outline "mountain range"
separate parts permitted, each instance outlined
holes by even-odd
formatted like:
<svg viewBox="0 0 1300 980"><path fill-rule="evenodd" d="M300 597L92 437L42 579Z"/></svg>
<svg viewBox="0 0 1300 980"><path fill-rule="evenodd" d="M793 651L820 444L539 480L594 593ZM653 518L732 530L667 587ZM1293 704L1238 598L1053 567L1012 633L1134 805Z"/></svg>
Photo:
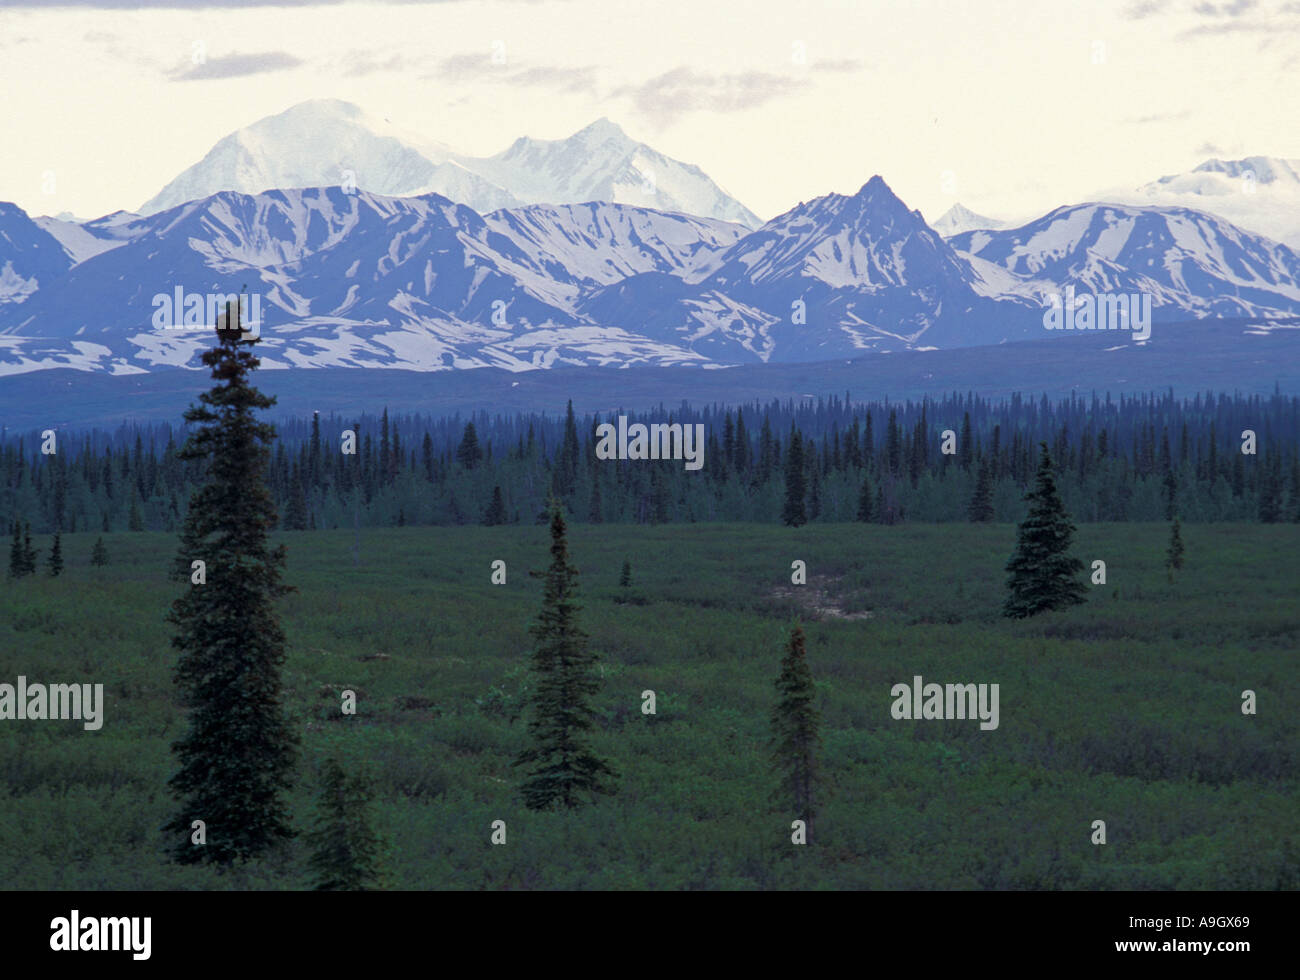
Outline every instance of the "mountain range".
<svg viewBox="0 0 1300 980"><path fill-rule="evenodd" d="M146 216L226 190L254 194L268 190L344 185L388 196L420 196L436 193L483 213L524 204L605 201L733 221L754 229L761 223L754 214L727 194L696 166L677 161L627 136L618 125L602 118L564 140L544 140L522 137L501 153L484 158L458 153L445 145L403 132L347 102L325 99L305 102L225 136L201 160L180 174L139 210Z"/></svg>
<svg viewBox="0 0 1300 980"><path fill-rule="evenodd" d="M344 102L304 103L228 136L138 213L119 212L91 221L29 216L15 205L0 204L0 374L61 367L123 375L197 365L209 332L158 329L154 313L175 294L256 294L262 315L260 355L268 368L383 368L422 371L490 367L512 372L566 366L658 367L817 362L893 351L972 348L1043 338L1043 304L1066 291L1150 294L1156 323L1231 317L1273 319L1300 314L1300 257L1291 247L1201 210L1180 206L1092 203L1062 207L1018 227L1004 227L957 205L931 227L876 175L853 194L825 194L762 223L696 168L664 157L603 119L564 141L519 140L495 158L472 158L395 131ZM1171 194L1247 179L1282 194L1296 175L1285 163L1250 157L1250 165L1206 169L1204 181L1165 180Z"/></svg>
<svg viewBox="0 0 1300 980"><path fill-rule="evenodd" d="M1044 297L1071 287L1084 291L1151 293L1156 322L1230 316L1270 318L1300 314L1300 255L1285 246L1189 209L1092 204L1061 208L1020 228L969 232L944 240L877 175L853 195L830 194L802 204L752 231L739 224L606 202L524 206L482 214L437 194L398 198L334 186L247 194L226 191L145 217L117 215L78 226L78 237L60 239L11 204L0 208L0 266L7 288L0 300L0 372L62 366L121 373L197 365L208 331L159 330L151 324L159 300L179 288L194 294L256 293L262 298L261 355L268 367L503 368L514 371L565 365L726 365L757 362L810 362L892 350L973 347L1041 337Z"/></svg>
<svg viewBox="0 0 1300 980"><path fill-rule="evenodd" d="M1240 226L1300 250L1300 160L1260 156L1251 156L1236 160L1208 159L1189 172L1165 176L1135 188L1114 188L1098 195L1100 199L1132 204L1188 208L1210 212Z"/></svg>

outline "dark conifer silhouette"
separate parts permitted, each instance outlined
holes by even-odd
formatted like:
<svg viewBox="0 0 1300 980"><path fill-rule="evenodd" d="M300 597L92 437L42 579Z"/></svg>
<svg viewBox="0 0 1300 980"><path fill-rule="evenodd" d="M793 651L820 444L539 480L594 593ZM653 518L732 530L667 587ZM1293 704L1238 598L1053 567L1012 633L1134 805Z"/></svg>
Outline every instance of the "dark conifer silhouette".
<svg viewBox="0 0 1300 980"><path fill-rule="evenodd" d="M25 573L25 555L19 523L14 519L11 523L11 545L9 563L9 575L13 578L21 578Z"/></svg>
<svg viewBox="0 0 1300 980"><path fill-rule="evenodd" d="M1166 565L1169 581L1173 581L1175 571L1181 569L1184 563L1184 546L1181 536L1181 528L1180 521L1176 515L1171 525L1170 540L1166 556Z"/></svg>
<svg viewBox="0 0 1300 980"><path fill-rule="evenodd" d="M201 356L215 383L184 416L194 426L179 458L204 464L206 481L192 496L181 536L175 571L190 584L191 563L201 559L206 565L206 584L191 584L173 606L168 620L177 628L172 643L179 652L175 678L189 715L188 732L172 746L180 767L169 783L182 807L164 829L176 840L173 856L177 862L226 864L257 857L293 835L282 795L290 783L298 742L284 714L281 677L285 640L272 604L291 589L281 583L285 548L270 548L267 536L276 523L275 508L263 478L275 429L255 418L254 411L271 407L275 401L250 385L248 376L260 363L250 350L258 335L242 336L237 310L231 309L218 325L218 345ZM205 821L206 845L191 844L191 827L194 820Z"/></svg>
<svg viewBox="0 0 1300 980"><path fill-rule="evenodd" d="M109 557L106 547L103 542L102 537L97 538L92 550L91 560L91 564L98 567L106 566L109 562Z"/></svg>
<svg viewBox="0 0 1300 980"><path fill-rule="evenodd" d="M527 728L533 746L521 753L514 764L529 767L522 790L526 807L539 811L555 806L571 809L581 805L587 796L612 792L616 774L609 764L594 754L587 737L596 715L589 701L601 686L594 670L596 658L589 650L587 634L577 624L577 570L569 561L565 524L559 501L552 500L550 518L552 561L546 573L533 573L545 581L542 611L529 633L537 640L532 657L533 692L528 699L532 715Z"/></svg>
<svg viewBox="0 0 1300 980"><path fill-rule="evenodd" d="M491 500L485 512L482 523L486 526L496 526L506 524L508 520L500 486L496 485L493 489Z"/></svg>
<svg viewBox="0 0 1300 980"><path fill-rule="evenodd" d="M1016 550L1007 564L1009 594L1003 608L1004 615L1014 618L1023 618L1045 611L1084 602L1085 586L1075 577L1084 567L1082 561L1068 553L1075 528L1067 515L1056 487L1050 455L1045 441L1041 446L1040 461L1033 489L1025 496L1030 511L1019 526Z"/></svg>
<svg viewBox="0 0 1300 980"><path fill-rule="evenodd" d="M475 468L483 458L483 452L479 444L475 427L471 420L466 425L462 438L456 452L457 461L469 470Z"/></svg>
<svg viewBox="0 0 1300 980"><path fill-rule="evenodd" d="M58 577L62 572L64 565L62 554L61 541L61 535L57 530L54 535L50 555L48 561L48 570L51 577Z"/></svg>
<svg viewBox="0 0 1300 980"><path fill-rule="evenodd" d="M781 520L787 526L797 527L807 522L807 516L804 503L805 493L804 457L801 436L797 429L792 429L785 464L785 497Z"/></svg>
<svg viewBox="0 0 1300 980"><path fill-rule="evenodd" d="M856 519L861 522L871 522L874 518L875 513L874 504L876 496L869 476L864 476L863 483L859 495Z"/></svg>
<svg viewBox="0 0 1300 980"><path fill-rule="evenodd" d="M37 558L39 551L32 546L30 521L24 524L22 571L22 575L28 575L35 574L37 565Z"/></svg>
<svg viewBox="0 0 1300 980"><path fill-rule="evenodd" d="M968 519L972 522L991 522L994 516L994 510L992 498L992 483L987 462L981 459L976 478L976 482L968 508Z"/></svg>
<svg viewBox="0 0 1300 980"><path fill-rule="evenodd" d="M805 640L802 628L796 625L791 634L776 682L778 700L772 715L772 746L774 766L780 776L777 797L782 806L791 807L792 819L804 819L810 841L816 814L815 788L817 779L820 739L820 716L815 704L815 689L806 659Z"/></svg>
<svg viewBox="0 0 1300 980"><path fill-rule="evenodd" d="M349 776L335 759L329 759L325 765L313 829L305 837L311 849L310 865L315 877L315 891L343 891L372 890L380 884L382 840L372 827L369 810L371 788L369 780L359 775Z"/></svg>

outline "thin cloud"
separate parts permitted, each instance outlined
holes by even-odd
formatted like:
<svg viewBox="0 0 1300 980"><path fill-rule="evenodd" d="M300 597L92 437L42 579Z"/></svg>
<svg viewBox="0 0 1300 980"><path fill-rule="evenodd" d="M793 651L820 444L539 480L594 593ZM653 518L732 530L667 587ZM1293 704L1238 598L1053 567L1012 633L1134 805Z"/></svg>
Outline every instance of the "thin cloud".
<svg viewBox="0 0 1300 980"><path fill-rule="evenodd" d="M1148 18L1164 11L1169 6L1169 0L1140 0L1121 10L1121 15L1124 19L1137 20Z"/></svg>
<svg viewBox="0 0 1300 980"><path fill-rule="evenodd" d="M572 92L593 92L595 88L595 69L589 66L576 68L536 67L509 74L504 79L508 84L527 87L536 86Z"/></svg>
<svg viewBox="0 0 1300 980"><path fill-rule="evenodd" d="M494 62L491 52L455 54L440 61L432 71L420 76L425 79L455 82L473 82L494 81L522 88L543 88L557 91L594 93L596 89L596 66L568 67L546 66L517 67L512 62Z"/></svg>
<svg viewBox="0 0 1300 980"><path fill-rule="evenodd" d="M351 52L337 62L337 69L344 77L358 77L381 72L395 72L411 68L411 60L402 55L395 53L386 56L371 52Z"/></svg>
<svg viewBox="0 0 1300 980"><path fill-rule="evenodd" d="M1300 3L1293 0L1278 4L1272 9L1261 9L1257 0L1234 0L1224 3L1217 3L1205 0L1192 5L1191 12L1208 21L1184 30L1176 36L1178 40L1200 37L1234 34L1259 34L1287 36L1296 29L1295 14L1300 12Z"/></svg>
<svg viewBox="0 0 1300 980"><path fill-rule="evenodd" d="M1156 113L1135 117L1128 117L1121 121L1125 124L1134 125L1143 125L1155 123L1178 121L1189 118L1192 114L1190 109L1177 112Z"/></svg>
<svg viewBox="0 0 1300 980"><path fill-rule="evenodd" d="M1257 6L1258 0L1233 0L1233 2L1218 4L1207 2L1199 3L1193 7L1194 12L1206 16L1237 17Z"/></svg>
<svg viewBox="0 0 1300 980"><path fill-rule="evenodd" d="M711 74L680 66L635 86L623 86L614 90L610 95L629 99L635 108L661 126L688 113L701 111L724 112L740 111L760 106L790 94L807 84L806 80L789 76L757 71L729 74Z"/></svg>
<svg viewBox="0 0 1300 980"><path fill-rule="evenodd" d="M174 81L226 79L286 70L304 64L300 59L284 51L263 52L210 57L201 63L187 65L169 73L169 78Z"/></svg>
<svg viewBox="0 0 1300 980"><path fill-rule="evenodd" d="M422 77L427 79L431 78L450 81L463 80L470 76L480 75L494 69L500 71L505 65L492 62L491 52L484 51L453 55L442 60L433 70Z"/></svg>

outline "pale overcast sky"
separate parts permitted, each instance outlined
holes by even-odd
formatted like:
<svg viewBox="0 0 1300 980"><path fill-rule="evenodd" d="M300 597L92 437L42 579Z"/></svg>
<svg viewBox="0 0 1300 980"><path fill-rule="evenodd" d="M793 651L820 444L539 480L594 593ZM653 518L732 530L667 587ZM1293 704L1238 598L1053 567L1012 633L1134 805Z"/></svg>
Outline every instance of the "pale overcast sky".
<svg viewBox="0 0 1300 980"><path fill-rule="evenodd" d="M309 98L338 97L458 151L496 153L517 137L562 138L602 115L668 155L696 164L764 219L828 191L853 192L878 172L908 204L934 219L955 201L996 218L1028 217L1111 186L1128 186L1189 169L1208 157L1300 156L1300 0L894 0L651 0L460 0L338 3L295 0L0 0L0 196L37 215L69 211L84 218L137 207L230 131Z"/></svg>

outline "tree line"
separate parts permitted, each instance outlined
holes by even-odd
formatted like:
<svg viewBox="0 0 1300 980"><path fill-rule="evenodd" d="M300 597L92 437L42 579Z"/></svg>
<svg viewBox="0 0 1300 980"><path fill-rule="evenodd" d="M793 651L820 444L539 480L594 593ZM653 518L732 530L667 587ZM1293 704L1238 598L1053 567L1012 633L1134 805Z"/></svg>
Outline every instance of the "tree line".
<svg viewBox="0 0 1300 980"><path fill-rule="evenodd" d="M263 466L266 483L283 529L544 522L549 498L560 499L570 520L594 523L920 521L1018 521L1024 514L1023 495L1033 476L1039 442L1050 447L1064 504L1079 522L1167 520L1171 491L1183 521L1300 521L1300 398L1203 395L1181 400L1166 396L994 402L972 396L899 403L852 403L847 396L825 400L635 413L540 415L453 417L314 417L286 422ZM64 433L55 454L43 454L38 434L6 439L0 447L0 515L31 523L35 532L175 530L182 525L190 496L205 479L201 461L182 457L183 431L166 426L122 427L113 432ZM595 455L595 426L620 414L635 422L703 423L707 434L703 470L688 472L680 461L602 460ZM348 431L354 452L343 452Z"/></svg>

